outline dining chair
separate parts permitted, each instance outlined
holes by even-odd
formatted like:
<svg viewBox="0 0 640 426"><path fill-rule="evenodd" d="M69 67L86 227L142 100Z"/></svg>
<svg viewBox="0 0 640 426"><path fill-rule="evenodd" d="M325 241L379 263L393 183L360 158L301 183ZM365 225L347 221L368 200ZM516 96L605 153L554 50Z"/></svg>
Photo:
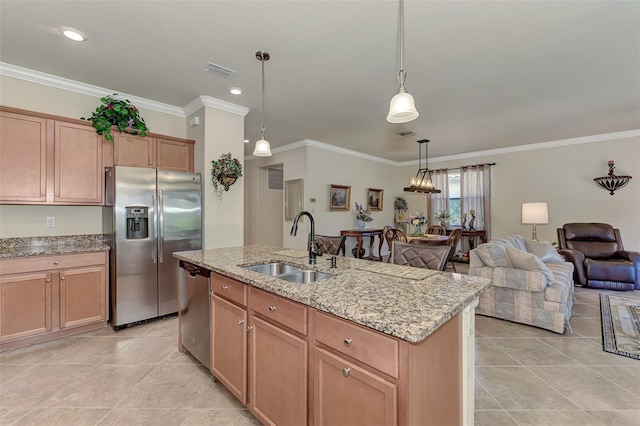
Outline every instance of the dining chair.
<svg viewBox="0 0 640 426"><path fill-rule="evenodd" d="M395 240L400 242L407 243L408 239L405 233L401 230L397 228L388 228L384 234L384 237L387 243L390 253L392 250L392 245ZM391 254L387 260L389 264L391 261Z"/></svg>
<svg viewBox="0 0 640 426"><path fill-rule="evenodd" d="M343 257L345 254L345 242L346 236L331 236L319 235L315 234L315 240L317 248L323 253L334 255L339 255L341 251Z"/></svg>
<svg viewBox="0 0 640 426"><path fill-rule="evenodd" d="M453 258L457 247L460 241L462 234L461 228L457 228L452 230L449 236L447 243L451 248L451 252L450 253L446 264L446 268L451 268L455 272L457 272L455 266L453 262Z"/></svg>
<svg viewBox="0 0 640 426"><path fill-rule="evenodd" d="M392 252L391 257L394 264L404 265L442 271L444 270L452 248L448 245L442 246L428 246L405 243L394 241L392 247Z"/></svg>
<svg viewBox="0 0 640 426"><path fill-rule="evenodd" d="M439 225L432 225L427 228L427 229L425 234L440 235L444 236L445 234L446 236L446 229L443 227Z"/></svg>

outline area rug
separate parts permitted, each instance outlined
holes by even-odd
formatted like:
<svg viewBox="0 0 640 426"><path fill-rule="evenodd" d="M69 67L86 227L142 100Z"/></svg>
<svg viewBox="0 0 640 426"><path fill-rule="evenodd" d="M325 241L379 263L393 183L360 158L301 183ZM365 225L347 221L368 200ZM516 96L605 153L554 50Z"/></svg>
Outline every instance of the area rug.
<svg viewBox="0 0 640 426"><path fill-rule="evenodd" d="M632 297L621 295L606 294L600 293L600 301L602 324L603 350L612 353L640 360L640 299Z"/></svg>

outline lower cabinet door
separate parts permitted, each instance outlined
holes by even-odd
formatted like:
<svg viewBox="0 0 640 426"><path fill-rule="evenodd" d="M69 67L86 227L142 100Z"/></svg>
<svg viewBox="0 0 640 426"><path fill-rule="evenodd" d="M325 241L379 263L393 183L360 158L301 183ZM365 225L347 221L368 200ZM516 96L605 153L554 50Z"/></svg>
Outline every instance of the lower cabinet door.
<svg viewBox="0 0 640 426"><path fill-rule="evenodd" d="M106 320L106 266L95 266L60 271L60 328L65 328L83 325Z"/></svg>
<svg viewBox="0 0 640 426"><path fill-rule="evenodd" d="M212 365L211 370L215 377L234 395L244 404L246 404L247 374L247 335L246 331L247 323L247 314L246 310L227 301L217 296L212 296L212 334L213 338L211 343Z"/></svg>
<svg viewBox="0 0 640 426"><path fill-rule="evenodd" d="M250 400L249 409L263 424L284 426L289 425L307 425L307 376L308 343L294 335L251 315L250 348L250 362L249 366L250 376L249 386L250 390Z"/></svg>
<svg viewBox="0 0 640 426"><path fill-rule="evenodd" d="M397 385L358 367L343 359L319 348L314 348L313 409L315 426L350 425L397 425Z"/></svg>
<svg viewBox="0 0 640 426"><path fill-rule="evenodd" d="M12 340L45 333L52 330L51 296L52 292L51 273L35 273L29 274L0 277L0 342Z"/></svg>

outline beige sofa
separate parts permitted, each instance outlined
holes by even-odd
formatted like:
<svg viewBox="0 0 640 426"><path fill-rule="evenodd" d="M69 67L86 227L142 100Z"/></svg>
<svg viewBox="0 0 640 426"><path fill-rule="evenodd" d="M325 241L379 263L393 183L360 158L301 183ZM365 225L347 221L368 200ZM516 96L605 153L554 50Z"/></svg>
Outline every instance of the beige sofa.
<svg viewBox="0 0 640 426"><path fill-rule="evenodd" d="M511 235L479 246L470 252L470 265L469 274L492 279L492 285L480 297L479 305L476 312L481 315L490 316L543 328L562 334L571 317L574 300L573 264L565 261L550 244L525 239L519 235Z"/></svg>

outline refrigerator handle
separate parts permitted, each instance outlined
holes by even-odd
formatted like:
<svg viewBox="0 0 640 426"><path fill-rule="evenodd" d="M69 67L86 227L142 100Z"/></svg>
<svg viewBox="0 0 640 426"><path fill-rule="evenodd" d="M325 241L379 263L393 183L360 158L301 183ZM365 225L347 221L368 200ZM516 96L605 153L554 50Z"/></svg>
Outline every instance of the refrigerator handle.
<svg viewBox="0 0 640 426"><path fill-rule="evenodd" d="M153 234L152 243L152 260L154 264L156 264L157 254L157 230L155 225L157 224L157 215L158 215L156 195L156 190L152 190L152 205L154 217L153 224L155 226L150 226L150 229Z"/></svg>
<svg viewBox="0 0 640 426"><path fill-rule="evenodd" d="M163 191L159 189L159 198L158 202L159 212L159 224L158 228L159 232L159 258L158 262L163 264L164 250L164 210L163 195Z"/></svg>

